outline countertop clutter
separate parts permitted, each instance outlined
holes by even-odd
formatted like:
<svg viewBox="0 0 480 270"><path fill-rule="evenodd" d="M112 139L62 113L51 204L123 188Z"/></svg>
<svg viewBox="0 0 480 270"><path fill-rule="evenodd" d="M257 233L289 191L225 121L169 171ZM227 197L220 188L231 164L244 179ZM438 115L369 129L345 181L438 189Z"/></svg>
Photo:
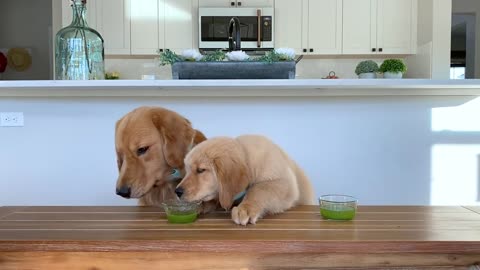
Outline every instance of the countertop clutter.
<svg viewBox="0 0 480 270"><path fill-rule="evenodd" d="M359 206L356 217L353 221L326 221L319 215L319 206L300 206L285 213L267 217L255 225L244 227L233 224L230 218L230 213L221 211L202 216L194 224L169 224L162 208L146 207L0 207L0 270L25 269L121 269L175 269L341 269L355 267L362 269L398 269L402 267L410 269L476 269L480 263L480 207L381 206Z"/></svg>

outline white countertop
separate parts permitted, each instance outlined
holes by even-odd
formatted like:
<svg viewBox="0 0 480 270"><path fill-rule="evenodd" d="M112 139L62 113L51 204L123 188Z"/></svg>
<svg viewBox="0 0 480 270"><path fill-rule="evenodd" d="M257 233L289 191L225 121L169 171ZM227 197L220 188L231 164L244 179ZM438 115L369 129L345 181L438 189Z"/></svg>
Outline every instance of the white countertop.
<svg viewBox="0 0 480 270"><path fill-rule="evenodd" d="M0 81L0 97L127 97L166 96L219 97L235 96L252 97L276 97L325 96L457 96L480 96L480 80L436 80L414 79L389 80L385 79L362 80L356 79L341 79L331 80L313 79L311 80L115 80L93 81Z"/></svg>

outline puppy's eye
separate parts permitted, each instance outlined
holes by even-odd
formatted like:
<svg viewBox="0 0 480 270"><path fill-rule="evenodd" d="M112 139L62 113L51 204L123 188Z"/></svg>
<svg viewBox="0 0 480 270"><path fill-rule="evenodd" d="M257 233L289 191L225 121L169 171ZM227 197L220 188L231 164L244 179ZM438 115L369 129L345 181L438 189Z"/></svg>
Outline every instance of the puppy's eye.
<svg viewBox="0 0 480 270"><path fill-rule="evenodd" d="M148 151L149 147L140 147L142 148L138 148L137 151L137 155L140 156L144 154Z"/></svg>
<svg viewBox="0 0 480 270"><path fill-rule="evenodd" d="M203 173L206 169L201 168L197 168L197 170L196 170L198 174Z"/></svg>

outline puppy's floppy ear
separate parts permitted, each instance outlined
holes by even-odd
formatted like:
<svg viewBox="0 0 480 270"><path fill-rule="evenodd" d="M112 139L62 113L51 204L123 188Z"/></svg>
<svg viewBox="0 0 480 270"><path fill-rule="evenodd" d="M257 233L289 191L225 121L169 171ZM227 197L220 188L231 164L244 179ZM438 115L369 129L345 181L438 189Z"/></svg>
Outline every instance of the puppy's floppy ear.
<svg viewBox="0 0 480 270"><path fill-rule="evenodd" d="M161 108L153 108L151 112L153 123L162 136L163 140L164 140L163 151L166 161L172 168L184 168L184 158L188 152L193 138L195 134L195 130L192 128L191 124L187 119L172 111Z"/></svg>
<svg viewBox="0 0 480 270"><path fill-rule="evenodd" d="M235 155L223 155L214 159L213 162L216 172L217 180L219 183L219 200L221 207L227 210L231 208L236 195L246 190L249 182L247 170L247 166L243 159Z"/></svg>

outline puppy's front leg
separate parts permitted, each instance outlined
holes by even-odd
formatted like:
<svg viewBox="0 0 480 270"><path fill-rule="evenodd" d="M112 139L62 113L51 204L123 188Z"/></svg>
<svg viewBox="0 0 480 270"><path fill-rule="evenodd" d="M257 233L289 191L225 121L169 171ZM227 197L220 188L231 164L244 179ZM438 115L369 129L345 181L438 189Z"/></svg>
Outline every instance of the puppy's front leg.
<svg viewBox="0 0 480 270"><path fill-rule="evenodd" d="M247 225L248 223L255 224L257 220L267 213L273 214L282 212L292 207L298 197L298 191L295 185L288 185L289 181L285 182L284 179L277 179L263 182L257 183L250 187L244 199L240 205L232 209L232 219L236 224Z"/></svg>

